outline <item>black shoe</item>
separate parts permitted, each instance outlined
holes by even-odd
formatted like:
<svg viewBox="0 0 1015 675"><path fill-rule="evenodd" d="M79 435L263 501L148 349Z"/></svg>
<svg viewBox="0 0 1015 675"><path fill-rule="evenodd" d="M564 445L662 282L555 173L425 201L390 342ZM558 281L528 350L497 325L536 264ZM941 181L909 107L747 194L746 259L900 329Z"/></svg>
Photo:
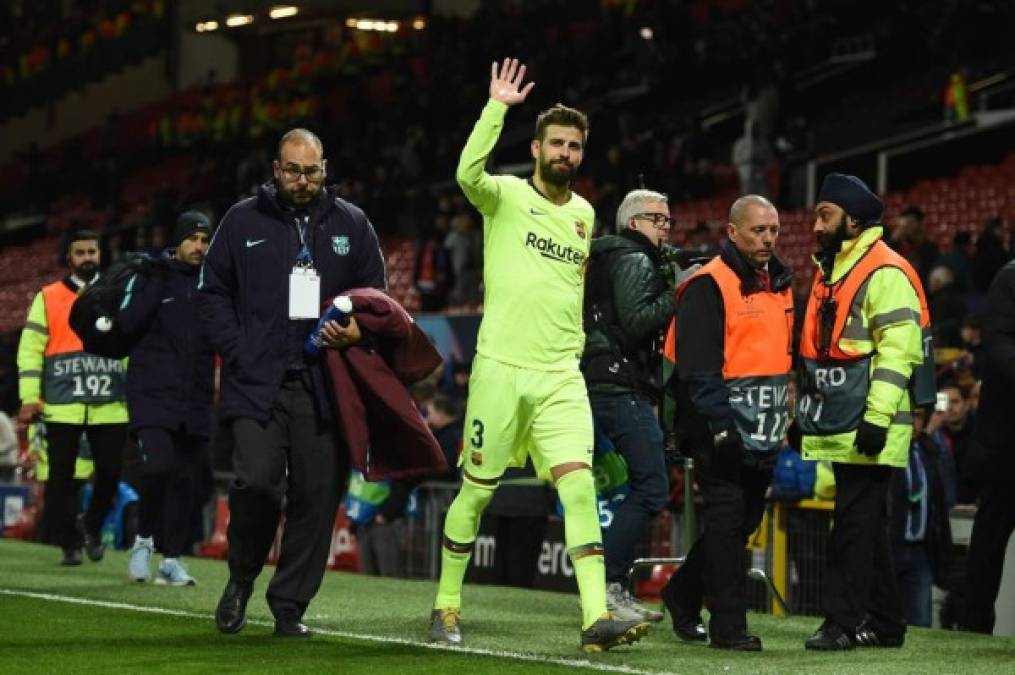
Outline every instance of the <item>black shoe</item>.
<svg viewBox="0 0 1015 675"><path fill-rule="evenodd" d="M902 647L904 643L904 632L898 633L889 632L882 629L875 629L870 621L866 619L856 628L853 640L856 647L873 647L896 648Z"/></svg>
<svg viewBox="0 0 1015 675"><path fill-rule="evenodd" d="M224 590L216 610L216 625L221 632L227 634L234 634L243 629L246 623L245 609L252 592L252 585L243 584L230 580Z"/></svg>
<svg viewBox="0 0 1015 675"><path fill-rule="evenodd" d="M804 644L806 649L811 650L828 651L849 650L854 648L854 643L852 639L841 626L830 620L825 620L814 634L806 640Z"/></svg>
<svg viewBox="0 0 1015 675"><path fill-rule="evenodd" d="M706 629L699 614L687 612L678 606L675 589L669 582L662 590L660 594L664 604L671 617L674 633L682 640L692 642L705 642L708 638Z"/></svg>
<svg viewBox="0 0 1015 675"><path fill-rule="evenodd" d="M738 651L757 652L762 651L762 642L759 637L745 633L720 636L712 636L709 646L713 648Z"/></svg>
<svg viewBox="0 0 1015 675"><path fill-rule="evenodd" d="M312 631L305 625L300 622L298 618L291 616L276 617L274 635L280 637L285 637L308 638L312 636Z"/></svg>
<svg viewBox="0 0 1015 675"><path fill-rule="evenodd" d="M678 638L685 641L692 642L706 642L708 639L707 631L700 616L687 616L673 619L673 629Z"/></svg>
<svg viewBox="0 0 1015 675"><path fill-rule="evenodd" d="M60 563L62 566L80 566L82 563L82 551L78 548L68 548L63 550L63 558Z"/></svg>
<svg viewBox="0 0 1015 675"><path fill-rule="evenodd" d="M77 519L77 527L86 552L90 560L94 562L101 561L104 555L105 545L102 541L101 537L101 533L92 533L88 531L85 523L84 514L80 514Z"/></svg>

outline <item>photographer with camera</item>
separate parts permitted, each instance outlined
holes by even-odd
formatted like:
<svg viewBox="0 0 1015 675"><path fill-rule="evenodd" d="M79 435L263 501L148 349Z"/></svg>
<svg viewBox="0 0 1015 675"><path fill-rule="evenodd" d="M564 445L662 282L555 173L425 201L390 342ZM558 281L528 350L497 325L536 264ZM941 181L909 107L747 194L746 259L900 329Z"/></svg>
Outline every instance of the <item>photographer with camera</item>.
<svg viewBox="0 0 1015 675"><path fill-rule="evenodd" d="M660 621L663 614L640 605L625 588L626 573L653 518L665 507L669 496L662 432L653 406L660 403L661 393L659 348L663 331L674 315L675 296L664 275L668 262L661 253L672 224L666 195L641 188L628 193L617 210L616 233L592 241L584 307L585 347L581 363L595 420L627 463L630 491L617 509L613 523L604 533L608 609L624 618Z"/></svg>

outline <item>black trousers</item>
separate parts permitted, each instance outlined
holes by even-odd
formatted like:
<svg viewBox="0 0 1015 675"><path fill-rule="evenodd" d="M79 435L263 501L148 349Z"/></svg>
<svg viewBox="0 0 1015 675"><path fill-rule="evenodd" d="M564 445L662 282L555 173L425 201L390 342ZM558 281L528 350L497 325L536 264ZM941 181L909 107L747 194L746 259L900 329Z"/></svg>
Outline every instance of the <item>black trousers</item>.
<svg viewBox="0 0 1015 675"><path fill-rule="evenodd" d="M208 439L189 435L183 432L154 427L145 427L136 432L142 459L142 473L137 482L140 496L139 533L141 537L154 537L158 548L166 558L178 557L183 554L191 539L192 519L198 496L198 486L201 480L200 472L208 470Z"/></svg>
<svg viewBox="0 0 1015 675"><path fill-rule="evenodd" d="M127 424L109 424L97 425L65 424L46 422L49 465L49 477L46 484L45 499L46 518L54 539L65 549L81 547L82 543L75 525L75 519L79 509L78 485L74 478L75 465L82 432L86 435L94 459L93 492L84 520L85 528L98 537L103 522L117 495L122 463L122 457L127 436Z"/></svg>
<svg viewBox="0 0 1015 675"><path fill-rule="evenodd" d="M822 605L824 617L850 631L867 618L874 629L887 635L902 635L905 631L904 609L894 570L889 537L889 494L894 468L886 466L833 463L836 486L836 495L822 591Z"/></svg>
<svg viewBox="0 0 1015 675"><path fill-rule="evenodd" d="M967 630L989 634L993 632L995 620L995 604L1001 583L1005 555L1009 539L1015 529L1015 492L1009 483L992 482L984 485L981 494L981 499L975 516L967 560L967 587L968 591L963 627Z"/></svg>
<svg viewBox="0 0 1015 675"><path fill-rule="evenodd" d="M235 477L229 493L230 521L228 528L229 554L228 559L231 577L241 583L252 583L262 569L273 541L284 505L285 523L279 560L267 592L268 603L274 615L302 615L321 584L328 559L336 514L347 483L348 454L333 426L322 421L317 413L309 373L288 373L274 402L268 422L238 418L233 423L235 443L233 462Z"/></svg>
<svg viewBox="0 0 1015 675"><path fill-rule="evenodd" d="M698 481L704 501L703 531L688 553L685 562L668 582L677 599L680 613L686 616L699 615L703 604L708 607L711 616L709 630L710 636L722 638L743 633L747 629L746 614L747 609L746 586L747 554L745 547L749 537L761 522L765 508L765 494L771 481L771 468L759 468L716 458L710 451L696 454L699 469Z"/></svg>

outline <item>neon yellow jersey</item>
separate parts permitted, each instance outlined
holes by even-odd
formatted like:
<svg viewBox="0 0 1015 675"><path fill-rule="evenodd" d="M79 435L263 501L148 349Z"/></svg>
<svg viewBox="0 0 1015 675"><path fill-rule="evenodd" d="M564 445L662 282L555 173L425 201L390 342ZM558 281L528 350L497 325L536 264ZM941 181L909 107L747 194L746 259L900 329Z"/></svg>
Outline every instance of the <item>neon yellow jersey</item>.
<svg viewBox="0 0 1015 675"><path fill-rule="evenodd" d="M490 99L465 145L458 167L456 177L466 196L484 217L484 314L479 331L477 350L483 356L516 366L551 371L576 369L584 346L582 311L585 273L595 215L592 206L575 192L564 205L557 205L542 196L529 181L510 175L491 176L483 168L501 132L507 105Z"/></svg>

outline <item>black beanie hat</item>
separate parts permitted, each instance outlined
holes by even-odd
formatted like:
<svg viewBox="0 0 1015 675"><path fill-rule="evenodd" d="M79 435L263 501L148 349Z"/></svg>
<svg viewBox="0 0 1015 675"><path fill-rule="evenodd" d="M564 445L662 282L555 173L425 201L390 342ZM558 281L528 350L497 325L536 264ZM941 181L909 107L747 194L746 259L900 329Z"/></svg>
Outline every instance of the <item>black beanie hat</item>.
<svg viewBox="0 0 1015 675"><path fill-rule="evenodd" d="M211 225L209 220L206 215L198 211L186 211L179 216L174 229L171 245L177 247L188 237L192 234L199 231L204 232L210 237L211 235Z"/></svg>
<svg viewBox="0 0 1015 675"><path fill-rule="evenodd" d="M883 203L877 195L870 191L864 182L855 176L837 173L831 173L826 176L822 184L818 197L817 202L826 201L838 205L850 216L863 224L871 223L879 221L883 212Z"/></svg>

